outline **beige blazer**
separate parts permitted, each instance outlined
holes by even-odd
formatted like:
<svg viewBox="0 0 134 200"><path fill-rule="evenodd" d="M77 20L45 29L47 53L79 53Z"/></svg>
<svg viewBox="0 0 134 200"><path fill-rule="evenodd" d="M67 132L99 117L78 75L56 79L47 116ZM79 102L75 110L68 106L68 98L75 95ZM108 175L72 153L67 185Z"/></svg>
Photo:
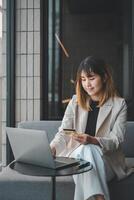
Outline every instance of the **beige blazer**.
<svg viewBox="0 0 134 200"><path fill-rule="evenodd" d="M123 154L121 150L121 146L120 144L124 141L124 137L126 128L126 121L127 107L124 99L119 97L116 97L112 99L111 98L101 107L100 107L97 121L95 137L97 138L103 151L103 158L107 160L109 164L117 175L118 179L121 179L128 175L130 172L127 171L127 168L125 164L125 159ZM84 133L85 131L87 120L88 115L88 111L84 110L79 105L78 107L76 95L74 95L68 105L63 118L62 123L57 134L56 133L55 137L50 144L56 148L57 155L64 156L69 156L80 144L72 139L70 136L65 135L63 128L71 128L75 129L78 133Z"/></svg>

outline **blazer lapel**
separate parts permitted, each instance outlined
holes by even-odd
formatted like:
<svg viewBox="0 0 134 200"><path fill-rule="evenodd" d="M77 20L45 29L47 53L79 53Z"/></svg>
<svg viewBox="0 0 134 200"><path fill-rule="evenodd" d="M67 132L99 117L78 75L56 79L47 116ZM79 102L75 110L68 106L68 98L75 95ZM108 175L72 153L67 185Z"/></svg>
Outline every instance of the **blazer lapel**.
<svg viewBox="0 0 134 200"><path fill-rule="evenodd" d="M98 131L105 120L109 114L113 106L113 104L112 99L110 99L101 107L100 108L97 121L96 128L96 135Z"/></svg>

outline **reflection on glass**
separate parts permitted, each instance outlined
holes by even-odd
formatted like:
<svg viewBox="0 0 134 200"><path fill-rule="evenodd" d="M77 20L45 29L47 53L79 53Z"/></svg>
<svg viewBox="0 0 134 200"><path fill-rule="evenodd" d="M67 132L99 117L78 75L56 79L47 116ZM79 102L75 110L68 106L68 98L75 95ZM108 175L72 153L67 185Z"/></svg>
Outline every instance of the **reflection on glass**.
<svg viewBox="0 0 134 200"><path fill-rule="evenodd" d="M1 168L2 153L2 0L0 0L0 170Z"/></svg>
<svg viewBox="0 0 134 200"><path fill-rule="evenodd" d="M59 93L58 95L59 86L58 88L59 82L59 73L60 63L59 50L59 46L55 38L55 34L56 32L59 36L60 30L60 0L55 0L57 1L51 0L48 1L49 5L48 12L49 13L48 30L48 70L49 70L48 73L49 79L48 90L49 112L49 118L53 118L57 117L58 113L58 109L57 111L59 100Z"/></svg>

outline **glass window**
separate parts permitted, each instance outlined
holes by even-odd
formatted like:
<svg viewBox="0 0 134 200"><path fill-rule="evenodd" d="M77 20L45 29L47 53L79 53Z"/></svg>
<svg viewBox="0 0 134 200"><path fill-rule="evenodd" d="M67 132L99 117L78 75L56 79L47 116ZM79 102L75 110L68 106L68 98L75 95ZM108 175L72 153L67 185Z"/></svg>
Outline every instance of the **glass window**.
<svg viewBox="0 0 134 200"><path fill-rule="evenodd" d="M61 118L70 99L75 92L75 84L76 72L80 62L87 56L92 55L102 58L110 65L117 88L121 96L122 96L126 99L128 106L128 120L134 120L134 112L133 91L134 89L133 84L134 78L132 52L133 35L132 32L132 1L130 0L120 1L112 0L108 1L104 0L102 1L98 0L92 1L85 0L85 1L77 0L77 4L75 0L69 0L57 1L49 0L48 19L49 23L48 36L49 41L48 48L48 69L49 82L48 86L49 104L49 110L48 119L56 118L55 119ZM56 32L69 56L66 55L61 45L57 41L55 34Z"/></svg>
<svg viewBox="0 0 134 200"><path fill-rule="evenodd" d="M2 0L0 0L0 164L1 166L2 154Z"/></svg>
<svg viewBox="0 0 134 200"><path fill-rule="evenodd" d="M52 119L59 118L60 114L60 108L59 110L60 100L60 86L61 88L60 81L60 50L59 45L56 38L58 37L59 39L60 35L60 0L55 1L51 0L49 1L48 2L48 108L48 118Z"/></svg>

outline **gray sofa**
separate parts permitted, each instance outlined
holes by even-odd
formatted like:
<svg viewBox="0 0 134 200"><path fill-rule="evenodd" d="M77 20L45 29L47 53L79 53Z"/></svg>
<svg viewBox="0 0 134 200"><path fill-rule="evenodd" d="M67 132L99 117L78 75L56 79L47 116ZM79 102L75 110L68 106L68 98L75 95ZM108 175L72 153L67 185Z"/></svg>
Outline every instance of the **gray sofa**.
<svg viewBox="0 0 134 200"><path fill-rule="evenodd" d="M37 177L24 175L17 173L19 172L14 171L7 166L2 171L0 174L0 199L3 200L51 200L51 179L46 177ZM110 192L111 200L126 200L134 198L134 174L121 181L113 180L109 183L109 188ZM74 185L72 177L61 177L57 178L56 189L57 200L73 200L74 192ZM21 122L19 125L20 128L36 129L41 130L45 130L48 132L49 140L50 142L57 130L60 125L61 121L27 121L25 122ZM127 129L126 138L124 144L122 145L124 152L126 156L126 160L129 164L134 166L134 122L127 122Z"/></svg>

